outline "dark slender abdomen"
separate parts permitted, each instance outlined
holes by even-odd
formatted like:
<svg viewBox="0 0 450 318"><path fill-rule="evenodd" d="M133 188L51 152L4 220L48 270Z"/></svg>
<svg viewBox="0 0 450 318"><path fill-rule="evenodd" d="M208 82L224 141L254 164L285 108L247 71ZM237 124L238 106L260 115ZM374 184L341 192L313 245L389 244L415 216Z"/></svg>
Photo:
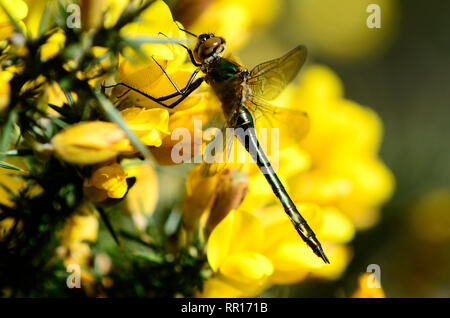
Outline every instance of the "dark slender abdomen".
<svg viewBox="0 0 450 318"><path fill-rule="evenodd" d="M295 205L287 193L283 185L274 171L273 168L264 152L260 146L256 135L252 116L246 108L241 106L239 113L236 128L236 136L253 158L271 186L274 193L278 198L297 231L305 242L309 245L316 255L322 258L327 264L329 262L325 255L319 242L316 238L314 233L305 220L298 211Z"/></svg>

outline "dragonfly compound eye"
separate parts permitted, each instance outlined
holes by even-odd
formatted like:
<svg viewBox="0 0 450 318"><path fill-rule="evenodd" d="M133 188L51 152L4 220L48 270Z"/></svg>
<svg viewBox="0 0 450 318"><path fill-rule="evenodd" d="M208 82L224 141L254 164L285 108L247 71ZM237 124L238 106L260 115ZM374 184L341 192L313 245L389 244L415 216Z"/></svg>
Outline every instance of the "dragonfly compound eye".
<svg viewBox="0 0 450 318"><path fill-rule="evenodd" d="M200 43L199 44L194 52L195 58L199 63L208 62L209 57L210 58L218 55L225 50L225 40L219 37L212 37L207 39Z"/></svg>

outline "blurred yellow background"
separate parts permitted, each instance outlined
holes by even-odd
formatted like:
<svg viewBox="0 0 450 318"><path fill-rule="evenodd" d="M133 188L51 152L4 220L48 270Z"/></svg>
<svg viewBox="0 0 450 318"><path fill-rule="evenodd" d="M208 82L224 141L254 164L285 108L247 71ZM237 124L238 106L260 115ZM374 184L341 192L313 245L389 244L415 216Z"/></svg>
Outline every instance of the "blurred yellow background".
<svg viewBox="0 0 450 318"><path fill-rule="evenodd" d="M345 273L338 281L328 284L300 284L296 286L273 288L266 294L272 296L342 296L354 289L358 275L365 271L369 264L380 264L383 289L388 297L435 297L450 296L450 241L449 237L450 199L450 89L450 40L448 36L450 3L434 1L427 2L387 0L347 0L343 1L323 0L292 0L288 1L262 1L251 13L259 18L252 20L236 7L218 13L227 23L213 19L201 23L211 23L211 30L199 30L194 23L191 29L195 32L222 31L229 42L229 48L250 68L268 59L279 56L300 43L307 46L309 54L307 64L317 63L328 66L337 73L343 84L345 97L376 110L385 127L380 156L395 175L396 189L392 198L383 209L379 223L371 230L357 232L353 242L354 256ZM371 13L366 11L369 4L376 4L380 7L381 28L368 28L366 22ZM206 1L181 1L187 9L187 3L196 3L197 12ZM241 44L232 33L245 34L246 40ZM221 25L231 25L235 28L229 31ZM170 5L177 7L177 1L167 1ZM258 15L259 11L274 13Z"/></svg>

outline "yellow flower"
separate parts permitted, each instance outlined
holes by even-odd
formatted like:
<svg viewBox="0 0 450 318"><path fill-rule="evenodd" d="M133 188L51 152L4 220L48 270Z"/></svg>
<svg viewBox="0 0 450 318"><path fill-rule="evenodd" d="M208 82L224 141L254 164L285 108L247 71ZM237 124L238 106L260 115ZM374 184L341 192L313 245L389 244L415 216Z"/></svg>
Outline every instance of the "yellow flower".
<svg viewBox="0 0 450 318"><path fill-rule="evenodd" d="M61 88L57 83L53 82L48 85L47 86L45 91L47 96L48 102L48 104L50 104L61 107L64 103L69 104L69 103L66 96ZM47 111L53 115L58 116L60 115L54 110L49 107ZM72 92L71 94L74 101L78 100L77 99L77 95L76 94Z"/></svg>
<svg viewBox="0 0 450 318"><path fill-rule="evenodd" d="M234 50L239 47L248 40L254 30L268 24L277 16L280 8L280 2L275 0L260 0L255 6L255 2L250 0L213 0L200 15L196 15L192 19L195 21L191 25L187 25L190 31L197 34L207 33L212 31L216 34L230 40L227 44L228 49ZM180 12L180 18L183 19L187 9Z"/></svg>
<svg viewBox="0 0 450 318"><path fill-rule="evenodd" d="M104 19L104 26L107 28L112 28L119 18L121 13L122 13L126 6L130 1L128 0L107 0L105 1L101 1L102 3L102 11L105 12Z"/></svg>
<svg viewBox="0 0 450 318"><path fill-rule="evenodd" d="M313 168L306 173L296 178L290 178L290 185L294 191L293 197L326 205L334 205L351 218L356 227L361 228L369 227L377 221L378 207L386 201L392 194L394 187L394 179L391 173L381 161L377 154L382 134L382 124L376 113L370 109L359 105L355 102L344 99L342 95L342 85L338 77L328 69L322 66L313 66L305 70L304 77L290 106L302 105L311 118L311 129L300 145L311 157Z"/></svg>
<svg viewBox="0 0 450 318"><path fill-rule="evenodd" d="M312 275L320 278L333 280L339 278L350 260L351 254L348 248L343 245L353 238L354 230L350 220L334 209L322 210L317 205L307 204L296 204L323 244L325 249L332 262L328 265L323 263L299 237L281 206L274 205L251 213L245 212L241 209L231 212L213 230L207 244L208 261L215 274L206 283L204 292L199 296L212 297L243 297L252 296L274 284L284 284L295 283ZM219 283L228 286L224 292L218 291L212 287ZM253 280L249 279L246 275L259 278Z"/></svg>
<svg viewBox="0 0 450 318"><path fill-rule="evenodd" d="M64 262L66 266L70 264L78 264L81 266L88 266L91 254L88 242L94 242L97 240L98 228L98 220L94 215L90 214L82 215L76 214L67 220L65 226L60 234L62 246L66 248L66 257ZM81 209L86 209L85 207Z"/></svg>
<svg viewBox="0 0 450 318"><path fill-rule="evenodd" d="M23 189L25 183L23 179L15 175L17 174L21 174L24 172L18 171L12 171L4 168L0 168L0 184L6 185L10 192L17 194ZM14 203L11 199L10 193L0 186L0 203L10 207L14 207ZM22 158L14 157L3 159L3 160L11 164L24 170L27 170L25 162ZM11 173L14 172L15 176Z"/></svg>
<svg viewBox="0 0 450 318"><path fill-rule="evenodd" d="M127 174L118 163L112 163L114 164L103 165L94 169L90 177L84 181L84 191L90 201L99 202L105 200L107 197L117 199L124 197L128 189L128 186L126 180Z"/></svg>
<svg viewBox="0 0 450 318"><path fill-rule="evenodd" d="M185 228L189 231L195 231L200 221L202 221L204 228L204 234L207 238L211 232L222 219L226 217L229 212L240 205L248 190L248 183L247 176L239 170L231 167L228 167L214 176L206 177L204 175L203 166L199 165L190 170L187 177L182 209L184 216L184 222ZM201 220L203 215L206 215L205 219Z"/></svg>
<svg viewBox="0 0 450 318"><path fill-rule="evenodd" d="M136 152L126 137L122 129L112 122L93 121L91 122L84 122L73 125L60 132L54 136L51 142L58 157L63 160L75 164L86 165L104 162L116 157L120 153L131 153ZM168 134L168 114L167 110L161 109L152 109L148 110L137 108L130 108L121 112L130 129L138 136L143 144L149 146L161 146L162 138Z"/></svg>
<svg viewBox="0 0 450 318"><path fill-rule="evenodd" d="M27 31L33 36L37 35L41 18L44 12L46 5L50 4L52 9L58 9L55 5L56 1L32 0L24 0L28 8L27 14L25 19L24 17L24 22L26 26Z"/></svg>
<svg viewBox="0 0 450 318"><path fill-rule="evenodd" d="M13 18L20 22L22 20L27 16L28 12L28 8L27 4L23 1L19 0L10 0L8 1L0 0L2 6L6 8L7 11L11 14ZM8 39L15 30L13 25L12 25L8 16L4 12L0 7L0 40Z"/></svg>
<svg viewBox="0 0 450 318"><path fill-rule="evenodd" d="M65 34L61 31L57 31L59 32L56 32L48 38L47 42L42 45L41 48L40 54L41 58L42 61L46 61L51 58L57 55L62 48L63 48L65 40Z"/></svg>
<svg viewBox="0 0 450 318"><path fill-rule="evenodd" d="M8 106L10 99L10 86L9 82L12 78L13 74L7 71L0 71L0 112L1 112Z"/></svg>
<svg viewBox="0 0 450 318"><path fill-rule="evenodd" d="M136 177L136 182L129 190L126 196L125 202L127 211L132 215L134 222L137 226L139 228L143 230L147 223L146 215L152 214L158 201L159 190L158 187L158 179L155 170L146 163L137 163L126 160L122 161L122 163L125 167L125 171L128 177Z"/></svg>
<svg viewBox="0 0 450 318"><path fill-rule="evenodd" d="M212 200L214 199L215 192L219 179L215 177L203 177L202 173L201 166L198 166L191 170L190 170L187 176L183 202L184 222L188 230L195 229L198 221L203 214L210 205Z"/></svg>
<svg viewBox="0 0 450 318"><path fill-rule="evenodd" d="M373 111L343 98L341 81L333 72L323 66L313 66L307 69L299 86L290 86L285 94L276 101L291 108L304 110L308 113L311 123L310 131L300 144L284 139L291 132L285 127L280 127L280 150L278 154L279 168L277 172L300 211L316 234L331 262L328 266L320 260L300 238L267 182L255 164L245 164L242 169L249 174L249 192L238 209L230 214L213 230L208 242L207 256L214 275L205 283L205 289L201 296L227 297L251 296L274 284L286 284L298 282L310 276L331 280L339 279L352 257L352 250L346 245L353 239L356 229L374 225L379 206L391 196L395 182L390 172L379 159L377 154L381 136L381 122ZM253 256L252 261L244 261L229 247L241 240L248 241L245 252L256 253L265 259ZM249 281L244 275L252 276L252 269L259 273L267 260L271 265L271 272L265 272L264 278L253 283L259 288L249 289L243 282ZM239 222L233 223L233 219L245 211L249 211L246 222L250 225L247 233L239 228ZM193 185L201 185L202 181L187 179ZM271 153L272 159L277 153Z"/></svg>
<svg viewBox="0 0 450 318"><path fill-rule="evenodd" d="M97 241L98 230L99 226L97 218L89 212L87 206L83 205L80 209L80 211L86 214L74 214L67 220L62 231L59 233L61 245L57 250L58 255L64 259L64 264L66 267L72 264L80 265L81 269L81 281L82 287L89 290L90 286L95 280L94 276L84 269L90 266L92 257L92 255L89 243Z"/></svg>
<svg viewBox="0 0 450 318"><path fill-rule="evenodd" d="M51 142L54 147L55 153L59 158L70 163L84 165L93 164L106 161L116 157L120 151L131 151L132 148L123 131L118 126L113 123L97 121L91 122L84 122L73 125L60 132L54 136Z"/></svg>
<svg viewBox="0 0 450 318"><path fill-rule="evenodd" d="M373 275L368 273L363 273L365 274L360 275L358 280L359 284L357 289L353 293L350 297L353 298L386 298L385 294L381 286L377 286L377 282L374 281Z"/></svg>
<svg viewBox="0 0 450 318"><path fill-rule="evenodd" d="M120 112L126 122L128 127L136 134L144 145L160 147L162 139L169 134L168 123L169 125L169 114L167 110L163 109L144 109L136 107L131 107Z"/></svg>
<svg viewBox="0 0 450 318"><path fill-rule="evenodd" d="M239 291L237 295L231 295L233 297L243 297L252 295L264 287L268 277L273 273L273 266L269 259L262 254L264 243L264 234L262 225L260 220L251 214L240 210L230 212L213 230L207 244L207 251L208 261L215 274L214 279L206 281L205 287L201 297L210 297L219 296L215 290L210 288L209 284L214 284L218 282L215 279L221 280L223 284L230 286L223 289L220 297L229 297L230 295L222 293L230 290Z"/></svg>
<svg viewBox="0 0 450 318"><path fill-rule="evenodd" d="M4 218L4 219L0 221L0 241L2 241L10 232L10 231L13 227L15 222L14 218L8 217L9 218Z"/></svg>
<svg viewBox="0 0 450 318"><path fill-rule="evenodd" d="M119 78L118 82L122 82L145 93L154 97L165 96L177 92L161 69L150 57L153 57L164 69L180 89L184 88L195 68L191 63L186 63L187 53L185 49L179 45L173 44L142 44L142 51L147 55L147 59L138 56L130 49L125 51L126 58L122 58L119 67ZM164 40L167 37L171 38L184 39L186 36L184 32L180 30L173 20L170 10L164 2L159 0L151 4L141 15L139 21L128 25L121 30L123 35L130 38L137 37L159 37ZM130 91L124 97L130 106L138 106L147 108L162 107L162 106L136 92ZM201 96L198 92L195 92L173 109L169 109L170 112L177 110L185 109L197 104L200 100ZM127 89L118 85L113 91L114 95L119 96L123 95ZM168 105L179 98L177 98L173 98L164 102Z"/></svg>
<svg viewBox="0 0 450 318"><path fill-rule="evenodd" d="M62 240L63 245L69 246L75 243L84 241L93 242L97 241L98 225L98 220L94 215L90 214L83 215L79 214L75 214L67 221L63 230L61 234ZM81 209L86 210L85 207Z"/></svg>
<svg viewBox="0 0 450 318"><path fill-rule="evenodd" d="M180 110L170 115L169 122L169 128L170 134L163 139L161 146L157 148L151 146L150 150L158 163L164 165L172 165L181 163L179 162L174 162L172 155L172 151L178 151L174 147L178 145L179 149L178 154L183 157L187 157L192 158L197 155L201 154L204 148L206 141L204 134L200 127L195 127L195 121L202 121L203 124L209 120L209 116L204 101L199 104L185 110ZM180 136L173 135L173 131L180 128L187 131L190 135ZM185 149L190 149L190 153L189 156L182 151ZM195 139L195 136L198 136L202 138Z"/></svg>
<svg viewBox="0 0 450 318"><path fill-rule="evenodd" d="M270 284L284 284L297 282L311 275L326 279L337 279L343 272L350 259L351 253L343 244L348 242L353 238L354 232L353 226L347 217L335 209L326 209L310 203L297 203L297 208L306 219L323 245L331 264L326 264L311 252L310 248L303 242L287 217L282 207L278 205L273 205L255 212L263 224L265 231L265 243L264 254L273 262L274 272L269 280Z"/></svg>

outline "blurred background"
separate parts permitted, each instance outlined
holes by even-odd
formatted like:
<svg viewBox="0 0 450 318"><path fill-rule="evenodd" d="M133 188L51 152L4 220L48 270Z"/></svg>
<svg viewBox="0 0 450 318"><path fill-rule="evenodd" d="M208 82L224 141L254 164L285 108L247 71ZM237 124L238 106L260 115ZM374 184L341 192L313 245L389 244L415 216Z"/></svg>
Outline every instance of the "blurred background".
<svg viewBox="0 0 450 318"><path fill-rule="evenodd" d="M450 2L443 1L351 0L340 1L326 0L291 0L271 2L269 23L254 26L247 35L247 41L234 52L249 68L271 57L279 56L300 43L309 48L309 62L326 65L336 72L343 82L345 97L376 110L384 123L384 134L380 156L396 177L396 189L393 197L383 208L380 221L371 229L358 233L353 241L354 257L344 275L334 283L303 282L298 285L271 288L267 295L286 297L337 297L347 295L355 288L358 275L366 271L368 264L378 264L381 269L381 282L387 297L450 297L450 64ZM378 4L380 8L381 28L367 28L366 21L372 12L365 11L369 4ZM171 7L183 11L184 25L190 25L184 8L203 1L186 2L167 1ZM233 12L222 12L230 15L234 28L244 19ZM261 7L268 2L262 1Z"/></svg>

